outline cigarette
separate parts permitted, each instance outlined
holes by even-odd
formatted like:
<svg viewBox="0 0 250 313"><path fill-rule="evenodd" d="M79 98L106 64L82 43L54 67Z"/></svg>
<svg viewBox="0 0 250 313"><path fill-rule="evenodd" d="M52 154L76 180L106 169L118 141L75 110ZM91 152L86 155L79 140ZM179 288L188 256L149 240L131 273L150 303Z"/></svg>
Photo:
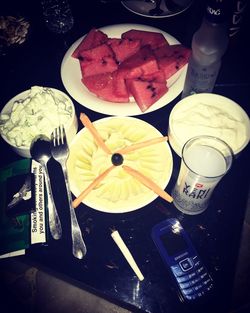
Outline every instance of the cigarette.
<svg viewBox="0 0 250 313"><path fill-rule="evenodd" d="M111 234L112 237L119 248L129 264L137 276L140 281L141 281L145 278L144 277L137 265L134 259L126 245L118 232L118 231L114 230Z"/></svg>

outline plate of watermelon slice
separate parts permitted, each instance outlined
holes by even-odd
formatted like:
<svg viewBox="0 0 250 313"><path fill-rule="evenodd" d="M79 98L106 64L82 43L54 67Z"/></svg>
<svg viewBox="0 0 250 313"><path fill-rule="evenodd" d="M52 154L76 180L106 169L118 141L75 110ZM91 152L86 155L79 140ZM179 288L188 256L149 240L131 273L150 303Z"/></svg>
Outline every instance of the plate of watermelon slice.
<svg viewBox="0 0 250 313"><path fill-rule="evenodd" d="M183 89L190 49L183 46L176 38L157 28L139 24L117 24L96 29L94 28L71 45L64 57L61 66L61 76L65 89L77 102L90 110L108 115L119 116L135 116L155 111L165 106L177 97Z"/></svg>

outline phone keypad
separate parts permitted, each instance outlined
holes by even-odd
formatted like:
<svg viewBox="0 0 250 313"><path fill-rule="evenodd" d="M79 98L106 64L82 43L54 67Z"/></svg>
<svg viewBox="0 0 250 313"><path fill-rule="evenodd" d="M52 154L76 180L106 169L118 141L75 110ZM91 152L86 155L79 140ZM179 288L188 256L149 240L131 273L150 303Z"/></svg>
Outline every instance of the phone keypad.
<svg viewBox="0 0 250 313"><path fill-rule="evenodd" d="M183 272L185 272L189 270L193 267L193 263L191 258L187 258L179 262L179 264Z"/></svg>
<svg viewBox="0 0 250 313"><path fill-rule="evenodd" d="M188 300L193 300L202 296L213 287L212 279L206 270L197 256L195 256L191 258L186 258L179 261L178 265L172 266L171 268L179 284L182 293L184 297Z"/></svg>

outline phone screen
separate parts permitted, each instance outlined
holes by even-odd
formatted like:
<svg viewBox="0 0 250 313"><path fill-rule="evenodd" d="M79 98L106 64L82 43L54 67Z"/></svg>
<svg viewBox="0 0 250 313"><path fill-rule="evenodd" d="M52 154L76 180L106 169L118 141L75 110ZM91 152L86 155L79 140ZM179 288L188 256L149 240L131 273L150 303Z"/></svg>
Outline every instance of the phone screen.
<svg viewBox="0 0 250 313"><path fill-rule="evenodd" d="M160 237L169 256L173 256L180 253L188 248L186 243L181 234L179 233L175 233L171 231L164 234Z"/></svg>

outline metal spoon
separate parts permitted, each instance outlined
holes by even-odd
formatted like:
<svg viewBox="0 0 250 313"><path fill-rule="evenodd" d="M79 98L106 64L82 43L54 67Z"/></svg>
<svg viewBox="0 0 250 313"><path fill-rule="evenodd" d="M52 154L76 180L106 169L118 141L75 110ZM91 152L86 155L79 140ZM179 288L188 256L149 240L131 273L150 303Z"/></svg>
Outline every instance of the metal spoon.
<svg viewBox="0 0 250 313"><path fill-rule="evenodd" d="M34 139L31 145L30 149L30 153L33 159L41 164L44 170L45 185L47 190L48 196L48 203L49 223L49 227L52 237L57 240L61 238L62 232L61 223L55 206L50 180L48 170L47 163L51 157L50 146L50 139L42 135L40 135Z"/></svg>

